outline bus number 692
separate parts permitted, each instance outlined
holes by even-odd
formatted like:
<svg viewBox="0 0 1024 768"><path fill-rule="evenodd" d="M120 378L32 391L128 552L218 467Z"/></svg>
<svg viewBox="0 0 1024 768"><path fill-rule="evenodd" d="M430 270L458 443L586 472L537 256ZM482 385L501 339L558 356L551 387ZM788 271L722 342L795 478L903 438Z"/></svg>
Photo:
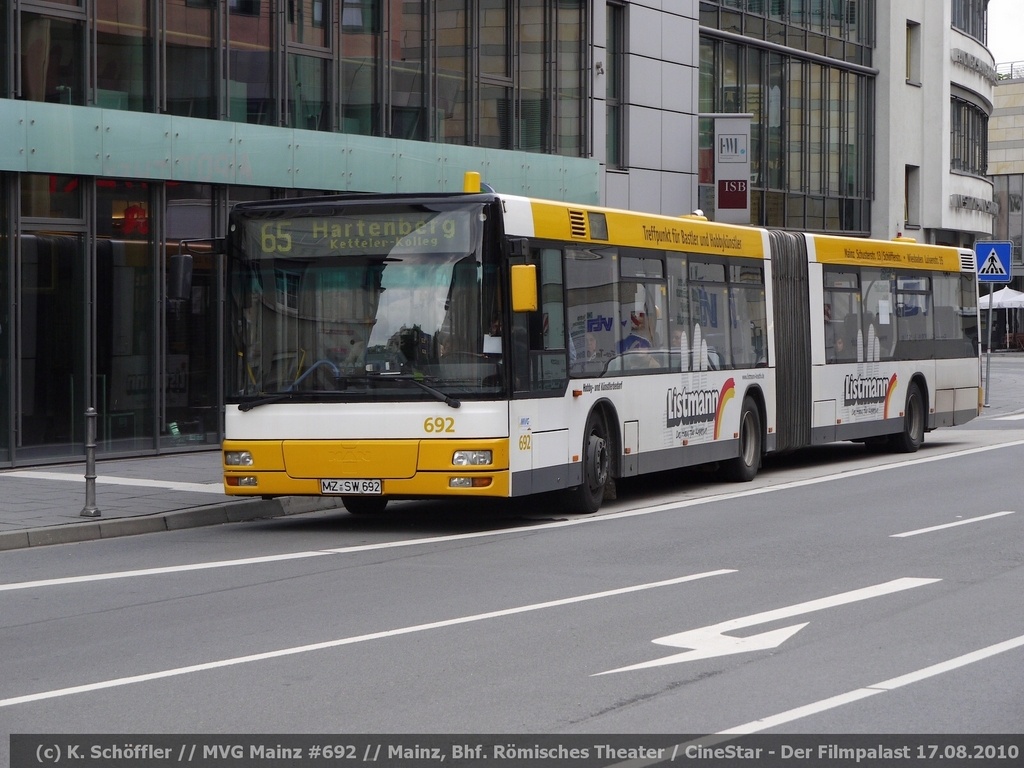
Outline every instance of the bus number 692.
<svg viewBox="0 0 1024 768"><path fill-rule="evenodd" d="M428 418L424 421L423 428L426 433L437 433L441 432L448 433L455 433L454 422L454 418L450 417L434 417Z"/></svg>

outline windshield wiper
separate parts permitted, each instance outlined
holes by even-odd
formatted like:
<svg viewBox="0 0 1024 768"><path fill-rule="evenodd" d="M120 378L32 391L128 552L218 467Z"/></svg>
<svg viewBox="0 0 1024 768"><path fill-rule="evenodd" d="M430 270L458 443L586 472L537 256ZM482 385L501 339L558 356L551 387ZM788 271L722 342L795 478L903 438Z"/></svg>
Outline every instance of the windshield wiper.
<svg viewBox="0 0 1024 768"><path fill-rule="evenodd" d="M237 406L239 411L246 412L260 406L277 402L291 398L294 393L286 391L251 401L241 403Z"/></svg>
<svg viewBox="0 0 1024 768"><path fill-rule="evenodd" d="M346 376L330 361L319 361L283 391L271 394L261 398L239 404L239 410L245 412L261 406L291 399L296 396L303 398L312 396L335 395L347 390L350 383L357 382L377 383L383 381L397 381L411 383L452 408L461 408L461 401L424 382L421 376L396 373L368 373L358 376ZM301 382L315 369L323 366L329 367L334 375L334 379L337 386L336 390L297 391L296 386Z"/></svg>
<svg viewBox="0 0 1024 768"><path fill-rule="evenodd" d="M292 390L286 390L275 393L253 400L239 403L238 407L239 411L245 412L261 406L292 399L305 399L328 396L341 397L345 395L342 391L334 390L305 390L301 392L297 392Z"/></svg>
<svg viewBox="0 0 1024 768"><path fill-rule="evenodd" d="M376 380L400 381L412 383L430 394L436 399L452 408L459 408L461 405L461 401L434 387L424 382L421 376L407 374L393 373L367 373L367 381Z"/></svg>

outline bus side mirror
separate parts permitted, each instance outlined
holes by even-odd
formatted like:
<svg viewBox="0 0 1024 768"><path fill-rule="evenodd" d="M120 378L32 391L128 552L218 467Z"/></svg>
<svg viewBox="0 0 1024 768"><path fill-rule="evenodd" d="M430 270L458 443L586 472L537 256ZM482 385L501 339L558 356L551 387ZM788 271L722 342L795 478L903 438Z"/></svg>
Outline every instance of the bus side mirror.
<svg viewBox="0 0 1024 768"><path fill-rule="evenodd" d="M538 299L536 265L511 265L511 288L512 308L513 312L526 312L537 311L539 304Z"/></svg>

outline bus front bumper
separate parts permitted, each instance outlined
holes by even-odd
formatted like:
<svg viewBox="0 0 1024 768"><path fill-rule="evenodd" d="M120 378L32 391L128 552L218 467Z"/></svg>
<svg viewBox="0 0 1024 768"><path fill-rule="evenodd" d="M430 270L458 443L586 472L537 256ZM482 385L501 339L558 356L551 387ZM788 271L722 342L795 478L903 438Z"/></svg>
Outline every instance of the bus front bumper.
<svg viewBox="0 0 1024 768"><path fill-rule="evenodd" d="M510 486L508 439L486 440L282 441L225 441L222 453L225 494L245 496L326 496L377 495L393 498L414 498L460 496L509 497Z"/></svg>

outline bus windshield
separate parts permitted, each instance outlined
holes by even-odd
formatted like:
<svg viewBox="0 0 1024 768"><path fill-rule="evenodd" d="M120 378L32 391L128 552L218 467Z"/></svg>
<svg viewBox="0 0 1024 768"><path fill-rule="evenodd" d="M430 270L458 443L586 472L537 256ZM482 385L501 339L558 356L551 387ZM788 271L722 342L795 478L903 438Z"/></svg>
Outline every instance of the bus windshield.
<svg viewBox="0 0 1024 768"><path fill-rule="evenodd" d="M229 314L234 349L228 353L228 401L252 405L286 399L369 400L442 399L451 404L466 396L493 397L503 393L500 273L494 248L484 248L488 207L482 202L447 202L371 204L355 200L269 208L258 204L238 206L232 213L229 241L230 269Z"/></svg>

